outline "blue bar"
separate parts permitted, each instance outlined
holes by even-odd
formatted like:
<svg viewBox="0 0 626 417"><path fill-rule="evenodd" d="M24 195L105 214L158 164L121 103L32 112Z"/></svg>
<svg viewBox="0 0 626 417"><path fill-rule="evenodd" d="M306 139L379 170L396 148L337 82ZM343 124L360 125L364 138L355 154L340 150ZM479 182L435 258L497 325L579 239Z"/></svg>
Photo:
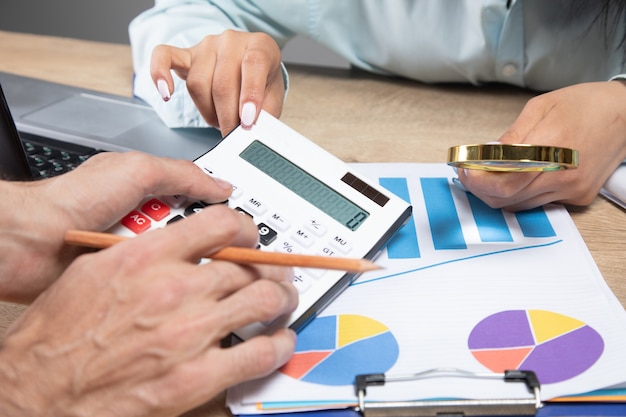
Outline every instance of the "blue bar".
<svg viewBox="0 0 626 417"><path fill-rule="evenodd" d="M542 206L537 208L525 211L516 212L515 215L525 237L555 237L556 234Z"/></svg>
<svg viewBox="0 0 626 417"><path fill-rule="evenodd" d="M389 259L403 259L420 258L420 253L414 219L412 215L406 223L392 238L387 245L387 254ZM379 184L387 189L410 204L410 197L406 178L379 178Z"/></svg>
<svg viewBox="0 0 626 417"><path fill-rule="evenodd" d="M454 202L447 178L421 178L421 184L430 225L435 250L452 249L465 249L467 248Z"/></svg>
<svg viewBox="0 0 626 417"><path fill-rule="evenodd" d="M512 242L513 238L507 224L502 210L498 209L494 209L490 207L471 193L467 193L467 195L473 216L482 242Z"/></svg>

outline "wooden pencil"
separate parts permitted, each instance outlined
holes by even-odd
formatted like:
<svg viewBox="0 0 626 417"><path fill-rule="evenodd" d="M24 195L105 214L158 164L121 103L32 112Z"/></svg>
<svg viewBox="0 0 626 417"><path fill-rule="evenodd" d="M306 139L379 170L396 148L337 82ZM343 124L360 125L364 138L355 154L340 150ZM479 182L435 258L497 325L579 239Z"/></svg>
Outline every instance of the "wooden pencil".
<svg viewBox="0 0 626 417"><path fill-rule="evenodd" d="M350 272L363 272L380 269L378 265L365 259L292 254L257 250L257 249L237 247L227 247L204 257L216 260L222 260L245 264L268 264L284 266L338 270L342 270ZM65 235L65 242L68 244L100 249L106 248L130 238L120 235L78 230L68 230Z"/></svg>

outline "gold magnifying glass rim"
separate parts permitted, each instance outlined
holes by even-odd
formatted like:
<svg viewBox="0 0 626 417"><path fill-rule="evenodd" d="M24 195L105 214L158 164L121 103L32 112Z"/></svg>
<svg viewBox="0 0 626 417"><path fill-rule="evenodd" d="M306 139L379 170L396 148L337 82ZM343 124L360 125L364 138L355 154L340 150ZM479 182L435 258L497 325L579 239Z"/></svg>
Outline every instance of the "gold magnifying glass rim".
<svg viewBox="0 0 626 417"><path fill-rule="evenodd" d="M491 171L517 172L540 171L556 171L568 169L574 169L578 167L578 151L570 148L524 144L511 144L489 143L487 144L476 144L455 146L448 149L448 164L458 168Z"/></svg>

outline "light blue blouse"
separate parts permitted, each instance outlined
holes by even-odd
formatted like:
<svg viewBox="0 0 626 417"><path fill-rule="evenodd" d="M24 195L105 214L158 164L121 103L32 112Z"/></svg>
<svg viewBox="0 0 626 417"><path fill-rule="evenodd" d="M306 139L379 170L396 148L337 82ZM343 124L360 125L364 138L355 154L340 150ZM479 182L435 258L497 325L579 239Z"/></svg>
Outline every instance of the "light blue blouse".
<svg viewBox="0 0 626 417"><path fill-rule="evenodd" d="M164 103L156 91L149 74L150 55L154 46L163 43L184 47L193 46L207 35L220 33L227 29L265 32L274 38L282 48L295 35L304 35L322 44L348 60L356 67L379 74L405 77L427 83L446 82L460 82L478 85L491 82L506 83L539 91L546 91L581 82L608 80L626 72L624 45L618 45L625 32L623 23L610 32L602 24L591 25L596 13L584 12L574 14L565 6L575 2L543 0L362 0L156 0L154 7L144 12L132 21L129 28L135 74L134 90L136 95L151 104L170 127L207 125L197 111L182 82L178 80L175 93L169 102Z"/></svg>

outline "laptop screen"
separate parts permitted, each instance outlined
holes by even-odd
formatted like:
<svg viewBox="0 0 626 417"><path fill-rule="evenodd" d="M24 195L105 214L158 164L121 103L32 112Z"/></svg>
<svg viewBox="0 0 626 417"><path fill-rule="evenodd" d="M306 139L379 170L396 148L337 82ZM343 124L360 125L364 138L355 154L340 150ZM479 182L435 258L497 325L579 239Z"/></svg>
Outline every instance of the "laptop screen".
<svg viewBox="0 0 626 417"><path fill-rule="evenodd" d="M27 180L32 179L31 172L27 161L25 152L17 131L16 127L8 106L2 87L0 85L0 178L11 180Z"/></svg>

